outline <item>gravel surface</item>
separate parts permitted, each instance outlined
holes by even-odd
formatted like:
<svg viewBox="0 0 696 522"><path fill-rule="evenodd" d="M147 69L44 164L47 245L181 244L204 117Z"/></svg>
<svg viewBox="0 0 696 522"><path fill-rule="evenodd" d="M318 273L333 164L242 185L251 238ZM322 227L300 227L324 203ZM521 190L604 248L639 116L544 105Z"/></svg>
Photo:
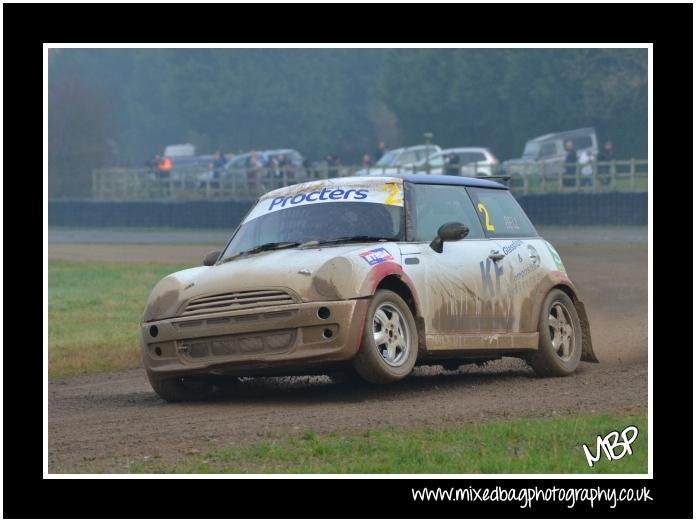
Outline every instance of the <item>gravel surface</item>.
<svg viewBox="0 0 696 522"><path fill-rule="evenodd" d="M479 422L520 417L539 417L647 406L648 375L647 288L647 247L609 244L567 244L557 247L587 306L593 339L600 364L581 364L577 372L567 378L539 379L521 360L505 358L481 368L471 365L449 373L438 367L421 367L409 378L394 385L380 387L334 384L324 377L244 380L238 388L206 403L168 404L158 398L150 388L142 368L49 382L49 472L127 472L130 459L149 457L172 463L192 452L250 444L257 441L303 433L307 428L319 433L334 432L353 433L375 428L447 425L459 422ZM174 262L200 262L206 246L156 245L147 247L134 245L55 245L49 250L72 259L151 260Z"/></svg>

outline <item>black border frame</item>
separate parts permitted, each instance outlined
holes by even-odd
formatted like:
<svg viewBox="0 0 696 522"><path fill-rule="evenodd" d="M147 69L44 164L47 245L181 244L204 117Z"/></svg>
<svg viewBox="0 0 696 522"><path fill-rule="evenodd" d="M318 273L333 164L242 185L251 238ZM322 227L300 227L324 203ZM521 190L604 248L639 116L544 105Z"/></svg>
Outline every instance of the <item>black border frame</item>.
<svg viewBox="0 0 696 522"><path fill-rule="evenodd" d="M38 134L39 93L42 75L38 60L44 42L93 42L197 40L206 42L243 41L291 42L295 40L397 42L412 38L419 41L464 40L475 42L588 42L653 42L657 65L654 69L656 92L657 121L664 122L669 115L681 116L694 87L684 72L692 69L693 6L656 4L408 5L92 4L7 4L3 6L6 120L4 189L8 199L5 208L6 266L12 306L7 308L4 336L4 516L10 518L127 518L342 517L429 518L553 517L692 518L692 415L693 388L692 351L666 336L656 338L654 348L654 478L626 480L603 479L563 480L562 486L591 487L599 484L623 487L649 486L654 502L577 508L538 503L526 511L513 504L416 503L409 499L411 487L436 487L560 485L554 480L377 479L295 480L123 480L43 480L41 407L43 380L40 330L32 324L44 315L39 308L41 257L23 252L25 246L36 245L36 230L42 225L41 178L26 165L37 164ZM669 291L672 306L693 279L683 260L654 247L654 275L667 280L656 288L655 303ZM668 128L671 151L692 150L690 130L674 131L685 122L673 120ZM677 201L688 192L673 189L665 208L670 220L690 223L679 213L693 205ZM490 20L490 24L467 24L467 32L438 29L449 20L471 18ZM233 33L211 22L222 16L252 20L247 27L240 23ZM660 184L694 182L688 175L659 174ZM674 154L664 154L662 170L683 171ZM187 20L186 36L178 38L169 27L181 27L181 19ZM654 331L661 332L659 314L668 310L655 310ZM394 24L376 23L382 16ZM665 141L659 134L654 146ZM29 292L26 282L38 287ZM262 498L260 489L273 495ZM676 446L680 452L667 457ZM533 28L543 26L543 34Z"/></svg>

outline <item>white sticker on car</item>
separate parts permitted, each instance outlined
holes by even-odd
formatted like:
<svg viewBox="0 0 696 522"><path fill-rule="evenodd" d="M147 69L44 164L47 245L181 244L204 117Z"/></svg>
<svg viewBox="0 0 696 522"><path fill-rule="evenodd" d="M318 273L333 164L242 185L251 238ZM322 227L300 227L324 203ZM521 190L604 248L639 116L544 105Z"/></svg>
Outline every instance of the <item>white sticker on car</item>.
<svg viewBox="0 0 696 522"><path fill-rule="evenodd" d="M396 206L403 206L403 193L401 183L393 182L387 182L370 186L352 185L324 185L309 187L303 191L286 194L280 193L261 200L247 216L245 222L269 213L285 209L314 204L337 202L356 202L377 203Z"/></svg>

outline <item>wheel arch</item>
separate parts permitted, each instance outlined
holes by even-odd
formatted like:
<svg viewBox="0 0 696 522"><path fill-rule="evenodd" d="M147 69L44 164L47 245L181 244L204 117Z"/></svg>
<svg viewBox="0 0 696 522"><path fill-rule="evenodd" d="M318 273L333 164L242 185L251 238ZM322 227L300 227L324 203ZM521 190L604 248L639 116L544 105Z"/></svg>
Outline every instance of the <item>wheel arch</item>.
<svg viewBox="0 0 696 522"><path fill-rule="evenodd" d="M561 283L550 288L544 297L544 301L549 293L556 289L563 291L572 301L578 314L582 331L582 350L581 361L598 363L599 361L593 350L589 321L584 304L579 298L576 289L567 284ZM540 313L544 312L541 309Z"/></svg>
<svg viewBox="0 0 696 522"><path fill-rule="evenodd" d="M407 304L413 315L418 332L418 347L419 357L426 355L425 336L425 323L420 311L420 307L417 296L411 282L404 279L404 274L393 274L385 275L377 284L374 291L382 289L392 291L401 297Z"/></svg>

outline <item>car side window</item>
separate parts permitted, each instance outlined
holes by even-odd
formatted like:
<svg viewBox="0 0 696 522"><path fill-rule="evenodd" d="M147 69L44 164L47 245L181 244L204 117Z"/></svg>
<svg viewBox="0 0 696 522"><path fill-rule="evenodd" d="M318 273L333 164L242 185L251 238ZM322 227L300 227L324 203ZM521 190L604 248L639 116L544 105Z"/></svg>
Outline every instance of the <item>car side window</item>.
<svg viewBox="0 0 696 522"><path fill-rule="evenodd" d="M572 141L576 150L582 149L593 148L593 143L592 138L589 136L580 136L572 138Z"/></svg>
<svg viewBox="0 0 696 522"><path fill-rule="evenodd" d="M557 153L556 144L552 142L542 144L540 151L539 157L541 158L554 157Z"/></svg>
<svg viewBox="0 0 696 522"><path fill-rule="evenodd" d="M537 232L519 204L508 190L470 187L468 189L476 209L477 214L486 236L493 238L538 237Z"/></svg>
<svg viewBox="0 0 696 522"><path fill-rule="evenodd" d="M484 235L473 204L464 186L444 185L412 184L410 192L409 210L413 224L411 241L430 241L436 237L439 226L449 222L459 222L464 224L470 229L466 239L482 239Z"/></svg>
<svg viewBox="0 0 696 522"><path fill-rule="evenodd" d="M430 164L433 167L440 167L444 166L444 160L443 156L438 156L433 159L431 159Z"/></svg>
<svg viewBox="0 0 696 522"><path fill-rule="evenodd" d="M398 164L402 165L416 162L419 158L416 151L408 151L401 154L399 158Z"/></svg>

